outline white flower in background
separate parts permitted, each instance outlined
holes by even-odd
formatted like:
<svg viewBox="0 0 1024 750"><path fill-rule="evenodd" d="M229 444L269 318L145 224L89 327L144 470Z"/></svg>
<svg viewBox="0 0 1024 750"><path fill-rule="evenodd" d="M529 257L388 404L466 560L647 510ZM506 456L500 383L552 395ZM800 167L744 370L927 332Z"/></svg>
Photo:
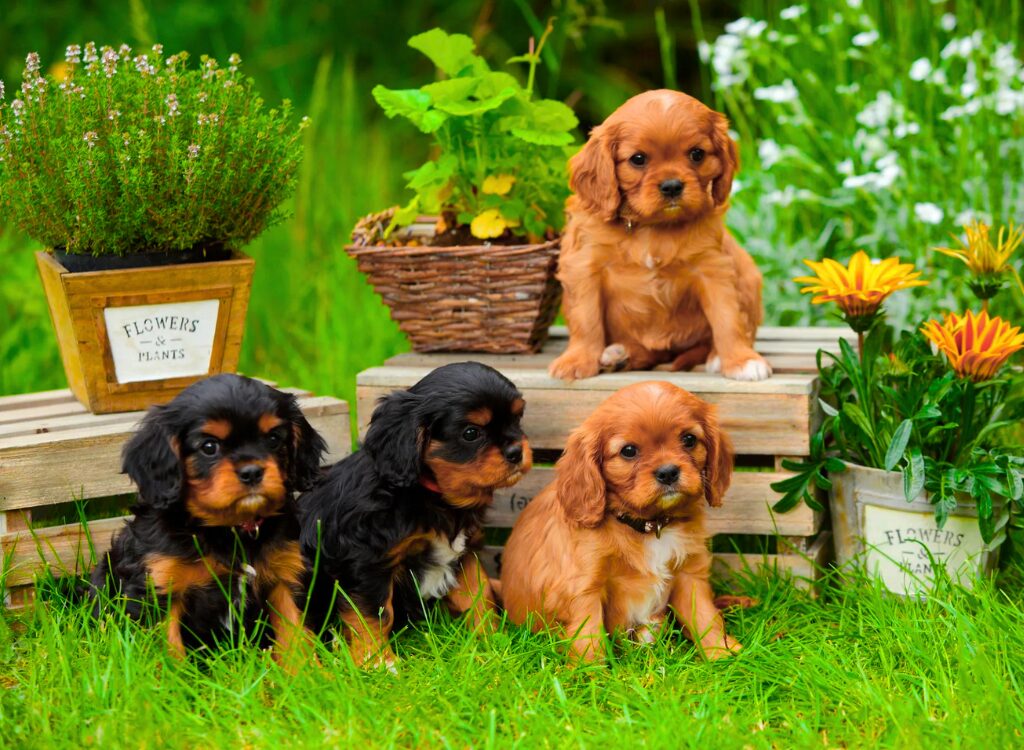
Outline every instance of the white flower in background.
<svg viewBox="0 0 1024 750"><path fill-rule="evenodd" d="M885 126L892 117L895 108L892 93L883 90L878 92L874 100L865 105L864 109L856 115L855 120L866 127L879 128Z"/></svg>
<svg viewBox="0 0 1024 750"><path fill-rule="evenodd" d="M198 157L200 149L200 144L190 144L188 147L188 157L191 159L195 159Z"/></svg>
<svg viewBox="0 0 1024 750"><path fill-rule="evenodd" d="M854 165L852 159L848 158L836 165L836 169L837 173L846 176L853 175L854 171Z"/></svg>
<svg viewBox="0 0 1024 750"><path fill-rule="evenodd" d="M75 44L66 46L65 61L69 64L77 64L80 62L82 53L80 45Z"/></svg>
<svg viewBox="0 0 1024 750"><path fill-rule="evenodd" d="M943 111L939 116L941 120L948 122L963 117L965 113L965 109L963 106L954 105Z"/></svg>
<svg viewBox="0 0 1024 750"><path fill-rule="evenodd" d="M175 93L169 93L165 99L165 102L168 108L169 115L172 117L180 115L179 108L179 102Z"/></svg>
<svg viewBox="0 0 1024 750"><path fill-rule="evenodd" d="M102 50L102 63L105 74L107 78L112 78L116 71L117 62L119 61L119 57L116 51L109 47L104 47Z"/></svg>
<svg viewBox="0 0 1024 750"><path fill-rule="evenodd" d="M881 158L890 153L890 149L885 139L876 132L859 129L855 132L853 142L854 152L860 155L862 162L867 163L871 163Z"/></svg>
<svg viewBox="0 0 1024 750"><path fill-rule="evenodd" d="M163 54L164 49L163 45L158 43L153 45L151 49L158 56Z"/></svg>
<svg viewBox="0 0 1024 750"><path fill-rule="evenodd" d="M931 75L928 80L929 83L938 86L945 86L947 83L947 77L945 71L938 67Z"/></svg>
<svg viewBox="0 0 1024 750"><path fill-rule="evenodd" d="M768 169L778 162L782 155L782 150L775 140L771 139L762 139L758 145L758 155L763 167Z"/></svg>
<svg viewBox="0 0 1024 750"><path fill-rule="evenodd" d="M893 129L893 134L896 138L901 139L908 135L917 135L920 131L920 125L915 122L900 122Z"/></svg>
<svg viewBox="0 0 1024 750"><path fill-rule="evenodd" d="M719 87L727 88L741 83L746 79L749 72L748 53L743 47L743 42L740 37L732 34L723 34L716 38L711 54L711 64L716 74Z"/></svg>
<svg viewBox="0 0 1024 750"><path fill-rule="evenodd" d="M941 223L945 215L943 210L935 204L930 202L920 202L914 204L914 212L917 219L923 223L934 225Z"/></svg>
<svg viewBox="0 0 1024 750"><path fill-rule="evenodd" d="M83 141L87 144L89 148L94 148L98 138L98 134L94 131L87 131L83 137Z"/></svg>
<svg viewBox="0 0 1024 750"><path fill-rule="evenodd" d="M700 40L698 43L698 51L699 57L702 63L706 64L710 61L712 48L711 45L704 40Z"/></svg>
<svg viewBox="0 0 1024 750"><path fill-rule="evenodd" d="M836 92L845 95L858 93L861 88L859 83L855 82L849 84L841 84L836 86Z"/></svg>
<svg viewBox="0 0 1024 750"><path fill-rule="evenodd" d="M797 196L796 190L792 185L788 185L782 190L774 190L767 193L764 197L765 202L771 205L777 205L781 207L786 207L792 204Z"/></svg>
<svg viewBox="0 0 1024 750"><path fill-rule="evenodd" d="M784 20L795 20L804 14L807 10L806 6L798 5L794 5L785 8L780 11L780 18Z"/></svg>
<svg viewBox="0 0 1024 750"><path fill-rule="evenodd" d="M977 220L990 225L992 224L991 217L987 212L979 212L972 209L965 209L957 214L953 222L958 226L964 226Z"/></svg>
<svg viewBox="0 0 1024 750"><path fill-rule="evenodd" d="M981 111L983 104L982 100L978 97L967 102L964 106L964 112L968 115L974 115Z"/></svg>
<svg viewBox="0 0 1024 750"><path fill-rule="evenodd" d="M776 103L786 103L796 101L799 96L798 91L791 79L785 79L781 84L759 88L754 90L753 94L755 99L765 101L770 101Z"/></svg>
<svg viewBox="0 0 1024 750"><path fill-rule="evenodd" d="M955 15L951 13L944 13L940 19L940 26L944 31L951 32L957 27L957 20Z"/></svg>
<svg viewBox="0 0 1024 750"><path fill-rule="evenodd" d="M764 32L767 27L767 22L763 20L756 21L749 17L742 17L732 22L726 24L724 28L726 32L742 37L749 37L754 38L759 36Z"/></svg>
<svg viewBox="0 0 1024 750"><path fill-rule="evenodd" d="M31 52L27 54L25 70L26 76L37 73L40 68L40 58L38 53L34 52Z"/></svg>
<svg viewBox="0 0 1024 750"><path fill-rule="evenodd" d="M858 9L862 7L862 0L847 0L847 6L853 9Z"/></svg>
<svg viewBox="0 0 1024 750"><path fill-rule="evenodd" d="M928 58L918 58L911 66L909 73L910 79L916 81L923 81L929 76L932 71L932 64Z"/></svg>
<svg viewBox="0 0 1024 750"><path fill-rule="evenodd" d="M965 81L960 88L960 93L963 98L968 99L974 96L978 92L979 86L978 81Z"/></svg>
<svg viewBox="0 0 1024 750"><path fill-rule="evenodd" d="M4 84L2 80L0 80L0 100L4 100L5 89Z"/></svg>
<svg viewBox="0 0 1024 750"><path fill-rule="evenodd" d="M1009 42L998 46L991 59L993 67L1000 73L999 81L1008 81L1023 71L1021 63L1016 56L1014 44Z"/></svg>
<svg viewBox="0 0 1024 750"><path fill-rule="evenodd" d="M11 109L16 121L20 122L23 113L24 107L24 103L20 98L15 98L11 104Z"/></svg>
<svg viewBox="0 0 1024 750"><path fill-rule="evenodd" d="M1024 111L1024 91L1017 91L1006 87L1002 87L995 92L994 99L994 109L998 115L1008 115L1019 109Z"/></svg>
<svg viewBox="0 0 1024 750"><path fill-rule="evenodd" d="M83 57L83 62L87 64L97 62L99 59L94 42L89 42L85 45Z"/></svg>
<svg viewBox="0 0 1024 750"><path fill-rule="evenodd" d="M980 30L972 33L970 36L952 39L943 49L940 53L941 59L947 59L950 57L957 57L968 58L974 50L980 48L983 42L983 35Z"/></svg>
<svg viewBox="0 0 1024 750"><path fill-rule="evenodd" d="M734 194L738 193L744 186L742 182L738 179L734 179L732 184L731 193ZM301 124L300 127L301 130Z"/></svg>
<svg viewBox="0 0 1024 750"><path fill-rule="evenodd" d="M851 41L854 46L859 47L866 47L871 45L879 39L879 33L875 30L870 30L856 34Z"/></svg>

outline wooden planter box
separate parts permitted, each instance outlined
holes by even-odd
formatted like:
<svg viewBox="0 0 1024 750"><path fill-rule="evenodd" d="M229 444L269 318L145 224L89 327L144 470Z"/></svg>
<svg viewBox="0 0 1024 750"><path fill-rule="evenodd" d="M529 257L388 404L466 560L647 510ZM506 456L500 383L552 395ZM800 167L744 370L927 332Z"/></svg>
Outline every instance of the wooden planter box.
<svg viewBox="0 0 1024 750"><path fill-rule="evenodd" d="M756 347L773 366L776 375L762 382L742 382L700 372L643 371L609 374L570 383L549 378L546 367L567 345L565 328L556 327L542 352L530 355L402 354L387 361L384 366L361 372L357 379L357 413L360 435L364 435L376 400L395 389L409 387L434 368L450 362L476 360L499 369L519 387L528 402L523 426L535 453L535 468L516 486L498 491L486 524L495 530L509 529L532 498L554 478L553 464L564 448L568 436L604 399L628 384L655 379L670 381L717 406L723 427L733 441L737 461L732 483L721 507L708 509L708 530L725 538L716 540L714 560L720 573L750 567L779 569L803 585L809 585L831 554L831 539L824 515L802 504L781 515L770 507L781 498L769 485L791 475L780 466L783 459L808 455L811 435L820 422L815 354L819 348L839 352L838 339L854 335L842 328L761 328ZM493 575L500 563L500 545L486 547L485 564ZM498 530L491 537L504 538Z"/></svg>
<svg viewBox="0 0 1024 750"><path fill-rule="evenodd" d="M69 386L77 399L93 413L131 411L166 402L190 384L208 375L236 371L255 261L237 250L228 260L134 269L71 273L49 252L37 252L36 262L44 286Z"/></svg>
<svg viewBox="0 0 1024 750"><path fill-rule="evenodd" d="M145 412L90 415L68 389L0 398L0 581L6 586L7 602L16 606L30 601L36 576L48 571L55 577L86 575L109 546L110 536L125 523L127 509L135 501L134 486L121 471L121 451ZM295 394L304 415L329 445L325 465L347 456L351 448L349 410L345 401L293 388L281 389ZM83 524L73 503L82 502L87 523Z"/></svg>

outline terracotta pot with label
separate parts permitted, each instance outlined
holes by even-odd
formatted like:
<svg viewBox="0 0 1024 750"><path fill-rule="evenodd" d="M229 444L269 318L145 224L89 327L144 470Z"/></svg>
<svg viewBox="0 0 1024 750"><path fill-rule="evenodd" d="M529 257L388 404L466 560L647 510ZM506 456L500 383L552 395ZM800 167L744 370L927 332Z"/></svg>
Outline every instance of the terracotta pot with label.
<svg viewBox="0 0 1024 750"><path fill-rule="evenodd" d="M184 257L173 265L152 265L147 258L114 269L71 271L54 252L37 252L36 262L44 286L69 386L79 401L94 413L131 411L170 401L178 392L199 379L222 372L236 371L255 261L239 251L221 251L205 258Z"/></svg>
<svg viewBox="0 0 1024 750"><path fill-rule="evenodd" d="M974 506L968 503L958 505L940 530L935 518L935 509L923 491L913 502L907 502L904 495L902 474L847 463L845 471L831 474L830 501L836 557L840 565L862 565L868 573L880 579L889 590L900 595L919 595L926 592L934 582L937 567L942 566L951 578L969 587L978 574L992 570L997 562L998 549L990 550L982 540Z"/></svg>

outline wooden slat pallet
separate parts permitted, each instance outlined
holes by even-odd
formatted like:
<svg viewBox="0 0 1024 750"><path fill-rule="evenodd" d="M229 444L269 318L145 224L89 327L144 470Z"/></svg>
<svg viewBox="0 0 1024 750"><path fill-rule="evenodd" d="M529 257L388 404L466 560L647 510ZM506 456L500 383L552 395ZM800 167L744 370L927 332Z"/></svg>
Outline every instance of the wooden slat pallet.
<svg viewBox="0 0 1024 750"><path fill-rule="evenodd" d="M94 518L85 527L79 522L46 526L41 520L47 507L75 501L85 501L85 513L93 518L89 501L132 494L133 488L128 478L120 472L121 449L145 413L140 411L97 415L88 413L68 389L0 398L0 548L2 552L0 581L5 581L12 605L29 599L36 574L47 566L57 575L83 573L91 567L95 553L102 553L109 545L110 535L125 522L123 517ZM297 395L304 414L327 441L329 452L325 462L335 462L351 451L349 412L346 402L332 397L316 396L300 389L281 389Z"/></svg>
<svg viewBox="0 0 1024 750"><path fill-rule="evenodd" d="M781 466L783 458L805 456L809 451L809 440L819 421L815 356L819 349L838 353L840 336L851 340L851 332L838 328L764 328L760 330L756 348L771 362L776 374L764 382L739 382L699 371L682 373L664 371L613 373L569 384L549 377L546 367L567 343L565 329L553 327L551 339L540 353L532 355L425 354L412 352L391 358L384 365L361 372L357 379L357 420L361 437L365 432L376 400L393 390L409 387L434 368L447 363L469 360L484 362L504 372L524 393L527 405L523 426L535 451L552 458L561 452L570 432L606 398L619 389L633 383L657 378L675 383L718 407L721 424L732 440L737 456L737 469L722 507L708 510L709 528L715 534L746 535L778 535L777 553L767 555L715 554L719 568L739 569L747 565L774 567L792 573L795 578L814 579L816 568L830 555L830 534L823 526L823 515L801 504L783 515L770 510L779 497L768 485L789 475ZM555 476L552 466L538 465L517 486L498 492L487 525L500 529L510 528L523 508ZM492 565L501 548L489 548L487 562Z"/></svg>

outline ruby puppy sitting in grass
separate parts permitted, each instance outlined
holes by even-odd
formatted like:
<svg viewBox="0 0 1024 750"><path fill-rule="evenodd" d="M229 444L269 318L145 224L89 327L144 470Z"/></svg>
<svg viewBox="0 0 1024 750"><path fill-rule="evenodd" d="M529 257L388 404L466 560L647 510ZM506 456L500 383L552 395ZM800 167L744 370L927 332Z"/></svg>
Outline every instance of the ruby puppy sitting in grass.
<svg viewBox="0 0 1024 750"><path fill-rule="evenodd" d="M634 632L642 640L652 640L670 609L706 658L717 659L739 650L740 644L727 634L709 582L711 559L704 523L704 506L719 506L730 483L733 454L728 440L719 427L714 408L686 391L666 382L650 381L623 388L598 407L571 436L565 452L556 467L557 478L528 505L516 523L503 553L501 591L508 617L518 625L528 621L535 630L545 626L560 628L570 640L573 657L586 661L604 658L606 633Z"/></svg>

